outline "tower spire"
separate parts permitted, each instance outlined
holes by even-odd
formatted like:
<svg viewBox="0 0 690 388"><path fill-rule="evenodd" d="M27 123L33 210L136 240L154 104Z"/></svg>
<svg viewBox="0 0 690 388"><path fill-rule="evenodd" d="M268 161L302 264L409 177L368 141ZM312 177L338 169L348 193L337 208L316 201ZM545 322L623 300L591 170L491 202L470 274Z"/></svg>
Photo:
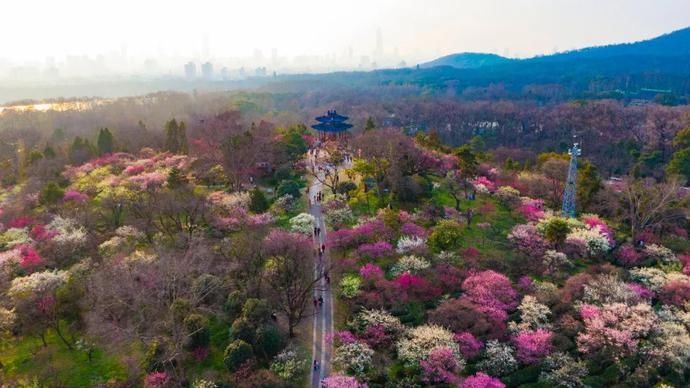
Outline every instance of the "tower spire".
<svg viewBox="0 0 690 388"><path fill-rule="evenodd" d="M565 217L574 217L576 212L576 192L577 170L577 159L581 154L581 148L579 147L579 143L575 142L570 150L569 149L570 160L567 179L563 197L562 214Z"/></svg>

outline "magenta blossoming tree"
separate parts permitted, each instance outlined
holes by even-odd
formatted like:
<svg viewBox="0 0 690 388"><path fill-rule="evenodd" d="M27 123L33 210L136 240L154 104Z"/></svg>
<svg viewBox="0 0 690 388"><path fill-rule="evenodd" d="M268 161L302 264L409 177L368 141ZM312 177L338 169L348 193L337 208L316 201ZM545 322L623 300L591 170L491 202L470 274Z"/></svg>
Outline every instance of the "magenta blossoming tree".
<svg viewBox="0 0 690 388"><path fill-rule="evenodd" d="M539 329L532 331L521 331L512 339L517 351L516 355L521 362L529 364L534 363L551 353L552 349L552 340L553 334L551 331L543 329Z"/></svg>
<svg viewBox="0 0 690 388"><path fill-rule="evenodd" d="M505 311L513 310L518 304L518 294L512 287L510 280L504 275L491 270L486 270L467 277L462 284L462 288L465 293L463 297L468 299L473 303L484 308Z"/></svg>
<svg viewBox="0 0 690 388"><path fill-rule="evenodd" d="M467 378L460 384L460 388L503 388L506 386L498 379L490 376L481 372L479 372Z"/></svg>
<svg viewBox="0 0 690 388"><path fill-rule="evenodd" d="M453 385L458 383L459 379L457 375L460 366L451 348L447 347L438 347L431 351L427 358L421 361L420 365L422 372L422 380L428 384L449 384Z"/></svg>
<svg viewBox="0 0 690 388"><path fill-rule="evenodd" d="M322 382L322 388L367 388L367 385L359 382L355 377L341 375L332 375L326 378Z"/></svg>
<svg viewBox="0 0 690 388"><path fill-rule="evenodd" d="M358 249L357 252L360 256L371 259L377 259L393 255L394 250L391 244L387 242L383 241L379 241L374 243L366 244L361 245Z"/></svg>
<svg viewBox="0 0 690 388"><path fill-rule="evenodd" d="M477 373L467 378L460 384L460 388L505 388L505 384L503 384L499 379L490 376L481 372L477 372Z"/></svg>
<svg viewBox="0 0 690 388"><path fill-rule="evenodd" d="M475 336L468 332L463 332L455 334L454 339L458 343L459 349L465 359L473 359L479 355L483 347L483 343L479 340L474 337Z"/></svg>

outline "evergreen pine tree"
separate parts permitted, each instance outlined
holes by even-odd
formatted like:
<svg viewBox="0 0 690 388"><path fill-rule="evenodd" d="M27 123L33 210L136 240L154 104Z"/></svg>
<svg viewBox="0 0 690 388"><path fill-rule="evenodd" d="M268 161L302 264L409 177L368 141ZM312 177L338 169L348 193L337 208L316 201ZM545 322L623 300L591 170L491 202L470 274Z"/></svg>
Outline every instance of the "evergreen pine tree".
<svg viewBox="0 0 690 388"><path fill-rule="evenodd" d="M376 125L372 117L370 116L369 116L366 122L365 126L364 131L367 131L372 130L376 128Z"/></svg>
<svg viewBox="0 0 690 388"><path fill-rule="evenodd" d="M255 213L262 213L269 209L269 204L262 190L256 187L250 192L250 199L249 210Z"/></svg>
<svg viewBox="0 0 690 388"><path fill-rule="evenodd" d="M183 120L179 123L178 130L178 148L177 153L183 154L187 154L188 152L188 143L186 133L186 126Z"/></svg>
<svg viewBox="0 0 690 388"><path fill-rule="evenodd" d="M47 144L43 152L44 157L48 159L51 159L56 157L56 153L52 147L48 144Z"/></svg>
<svg viewBox="0 0 690 388"><path fill-rule="evenodd" d="M188 183L187 177L177 167L173 167L170 171L168 175L167 181L168 187L174 189L182 186Z"/></svg>
<svg viewBox="0 0 690 388"><path fill-rule="evenodd" d="M107 127L100 129L97 141L98 152L100 156L101 155L108 154L113 152L114 144L114 140L112 134Z"/></svg>
<svg viewBox="0 0 690 388"><path fill-rule="evenodd" d="M173 119L167 122L165 126L166 134L165 150L170 152L177 153L179 149L179 144L178 125L177 121L173 118Z"/></svg>

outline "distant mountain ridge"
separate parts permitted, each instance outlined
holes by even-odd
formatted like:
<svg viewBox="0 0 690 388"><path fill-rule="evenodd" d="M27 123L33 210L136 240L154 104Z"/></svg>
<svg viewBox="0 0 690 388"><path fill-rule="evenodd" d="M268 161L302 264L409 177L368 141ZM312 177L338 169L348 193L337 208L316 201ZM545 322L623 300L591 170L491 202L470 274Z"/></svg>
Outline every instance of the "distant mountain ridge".
<svg viewBox="0 0 690 388"><path fill-rule="evenodd" d="M429 68L439 66L448 66L463 69L478 68L480 67L506 63L514 60L494 54L466 52L466 53L451 54L426 63L420 64L420 68Z"/></svg>
<svg viewBox="0 0 690 388"><path fill-rule="evenodd" d="M523 62L550 61L561 61L575 59L602 59L606 58L638 56L651 57L690 57L690 27L679 30L646 40L635 42L597 46L523 59L508 58L489 53L460 53L447 55L425 63L420 64L420 68L431 68L439 66L448 66L459 69L469 69Z"/></svg>

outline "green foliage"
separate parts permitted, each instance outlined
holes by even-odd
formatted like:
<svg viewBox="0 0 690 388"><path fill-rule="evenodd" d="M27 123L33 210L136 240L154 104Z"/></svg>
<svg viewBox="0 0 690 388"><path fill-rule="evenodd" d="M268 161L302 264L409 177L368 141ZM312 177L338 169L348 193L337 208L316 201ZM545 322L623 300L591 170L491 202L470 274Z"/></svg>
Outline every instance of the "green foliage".
<svg viewBox="0 0 690 388"><path fill-rule="evenodd" d="M668 164L666 170L669 175L678 175L683 177L686 181L690 181L690 147L678 151L673 154L672 158Z"/></svg>
<svg viewBox="0 0 690 388"><path fill-rule="evenodd" d="M359 294L362 281L358 275L352 274L347 274L341 279L340 286L340 293L342 297L347 298L353 298Z"/></svg>
<svg viewBox="0 0 690 388"><path fill-rule="evenodd" d="M188 179L181 170L174 166L168 173L167 182L169 188L174 189L184 186L188 184Z"/></svg>
<svg viewBox="0 0 690 388"><path fill-rule="evenodd" d="M240 290L235 290L228 295L226 300L224 304L224 311L229 315L230 320L234 320L239 315L242 310L245 298L244 294Z"/></svg>
<svg viewBox="0 0 690 388"><path fill-rule="evenodd" d="M537 166L540 167L545 163L550 160L570 161L570 157L567 153L545 152L546 153L542 153L537 156Z"/></svg>
<svg viewBox="0 0 690 388"><path fill-rule="evenodd" d="M354 182L350 181L343 181L345 182L340 182L337 186L336 191L341 194L346 194L346 196L349 192L357 189L357 186Z"/></svg>
<svg viewBox="0 0 690 388"><path fill-rule="evenodd" d="M469 142L471 148L474 153L478 155L482 155L486 150L486 145L484 140L482 136L475 136L470 140L470 144Z"/></svg>
<svg viewBox="0 0 690 388"><path fill-rule="evenodd" d="M48 182L43 188L40 193L39 198L39 202L44 205L53 205L57 203L62 199L64 195L64 191L57 183L53 182Z"/></svg>
<svg viewBox="0 0 690 388"><path fill-rule="evenodd" d="M95 153L95 150L91 143L87 140L77 136L70 147L69 151L69 155L70 161L74 164L81 164L92 158Z"/></svg>
<svg viewBox="0 0 690 388"><path fill-rule="evenodd" d="M404 325L413 326L417 326L423 324L425 320L425 310L424 305L420 302L410 302L408 303L399 305L392 310L392 313L397 316Z"/></svg>
<svg viewBox="0 0 690 388"><path fill-rule="evenodd" d="M545 238L555 244L560 244L564 242L571 228L567 220L561 217L552 217L544 226L543 234Z"/></svg>
<svg viewBox="0 0 690 388"><path fill-rule="evenodd" d="M458 222L450 220L444 220L434 227L428 239L428 245L434 252L449 251L456 250L461 247L462 243L463 227Z"/></svg>
<svg viewBox="0 0 690 388"><path fill-rule="evenodd" d="M231 326L231 334L232 338L238 340L242 340L248 343L253 343L255 339L255 331L256 325L244 317L240 317L233 322Z"/></svg>
<svg viewBox="0 0 690 388"><path fill-rule="evenodd" d="M169 309L173 316L176 321L181 321L191 312L192 308L191 303L188 299L182 298L177 298L170 304Z"/></svg>
<svg viewBox="0 0 690 388"><path fill-rule="evenodd" d="M296 160L302 157L308 149L306 142L303 137L307 132L305 125L296 125L298 126L293 126L284 131L282 140L288 156L290 160Z"/></svg>
<svg viewBox="0 0 690 388"><path fill-rule="evenodd" d="M275 171L273 175L273 178L275 182L280 182L286 180L292 179L293 175L293 171L292 170L289 166L285 165L278 167Z"/></svg>
<svg viewBox="0 0 690 388"><path fill-rule="evenodd" d="M584 161L578 170L577 187L577 201L582 209L587 209L596 194L603 188L603 184L595 166L590 161Z"/></svg>
<svg viewBox="0 0 690 388"><path fill-rule="evenodd" d="M182 120L179 124L174 118L165 123L166 142L165 140L165 150L177 154L186 154L188 151L188 142L186 134L186 125Z"/></svg>
<svg viewBox="0 0 690 388"><path fill-rule="evenodd" d="M249 210L254 213L262 213L268 210L269 206L270 206L268 201L262 190L258 187L255 187L250 193L250 199Z"/></svg>
<svg viewBox="0 0 690 388"><path fill-rule="evenodd" d="M281 351L285 347L286 343L285 339L276 325L272 324L267 324L262 326L256 331L255 342L255 347L256 351L264 356L264 358L269 359L273 357Z"/></svg>
<svg viewBox="0 0 690 388"><path fill-rule="evenodd" d="M477 155L470 144L465 144L455 149L455 154L458 158L459 168L463 177L468 178L476 176L478 172L479 163L477 159Z"/></svg>
<svg viewBox="0 0 690 388"><path fill-rule="evenodd" d="M244 341L240 340L235 340L226 347L224 354L224 363L227 368L232 372L236 371L241 365L252 358L253 358L253 353L251 345Z"/></svg>
<svg viewBox="0 0 690 388"><path fill-rule="evenodd" d="M112 153L114 149L114 139L112 134L108 128L101 128L99 132L97 140L97 146L99 155L102 155Z"/></svg>
<svg viewBox="0 0 690 388"><path fill-rule="evenodd" d="M690 127L685 127L687 128L682 129L675 134L673 141L674 148L679 149L677 150L683 149L690 148Z"/></svg>
<svg viewBox="0 0 690 388"><path fill-rule="evenodd" d="M44 158L44 155L41 151L37 150L32 150L29 154L28 161L30 165L32 165L38 161Z"/></svg>
<svg viewBox="0 0 690 388"><path fill-rule="evenodd" d="M69 350L53 330L49 330L46 335L47 347L43 347L40 338L29 336L18 338L0 338L0 380L13 386L12 381L26 381L31 378L41 376L36 387L60 386L69 387L86 387L93 386L96 382L115 381L124 383L127 376L125 369L120 363L116 355L106 353L100 348L94 348L91 355L91 362L83 352ZM20 384L19 386L33 386Z"/></svg>
<svg viewBox="0 0 690 388"><path fill-rule="evenodd" d="M158 339L153 339L147 346L142 365L147 372L151 372L161 370L163 366L163 364L160 359L163 353L163 348L161 344Z"/></svg>
<svg viewBox="0 0 690 388"><path fill-rule="evenodd" d="M374 117L369 116L365 124L364 131L369 131L375 129L376 129L376 124L373 118Z"/></svg>
<svg viewBox="0 0 690 388"><path fill-rule="evenodd" d="M250 322L256 325L266 322L270 319L271 311L269 306L267 302L260 299L251 298L246 300L242 309L242 317L246 319Z"/></svg>
<svg viewBox="0 0 690 388"><path fill-rule="evenodd" d="M210 334L208 326L209 322L207 318L200 314L191 314L184 319L184 324L191 341L191 348L208 345L210 338Z"/></svg>
<svg viewBox="0 0 690 388"><path fill-rule="evenodd" d="M299 183L293 180L288 180L282 182L278 187L276 193L278 197L290 194L293 198L297 199L301 197L301 187Z"/></svg>

